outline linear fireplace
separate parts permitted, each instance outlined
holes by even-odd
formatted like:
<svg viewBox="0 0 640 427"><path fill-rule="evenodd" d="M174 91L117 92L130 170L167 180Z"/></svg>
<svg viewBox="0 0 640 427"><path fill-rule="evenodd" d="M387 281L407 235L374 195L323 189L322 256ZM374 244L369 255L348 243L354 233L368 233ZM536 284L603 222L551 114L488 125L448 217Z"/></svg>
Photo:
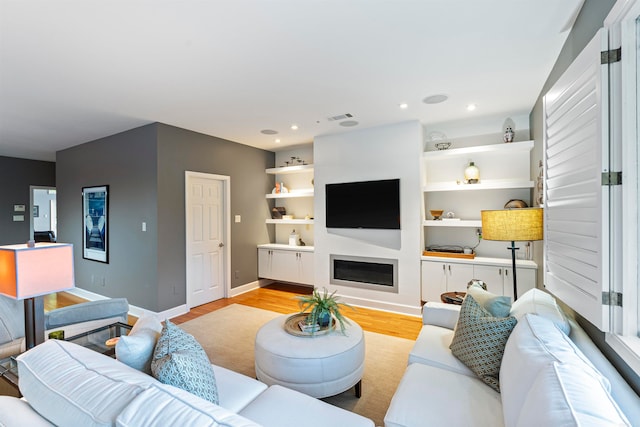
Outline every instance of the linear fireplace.
<svg viewBox="0 0 640 427"><path fill-rule="evenodd" d="M394 259L374 258L338 255L330 255L330 283L332 284L398 293L398 260Z"/></svg>

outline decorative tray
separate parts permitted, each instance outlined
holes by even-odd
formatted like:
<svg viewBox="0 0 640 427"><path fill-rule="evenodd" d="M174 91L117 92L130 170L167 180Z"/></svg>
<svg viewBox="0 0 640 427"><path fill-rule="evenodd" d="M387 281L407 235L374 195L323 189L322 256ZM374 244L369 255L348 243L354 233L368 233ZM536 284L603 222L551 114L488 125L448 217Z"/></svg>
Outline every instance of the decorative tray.
<svg viewBox="0 0 640 427"><path fill-rule="evenodd" d="M428 251L423 251L423 256L447 257L454 258L474 259L475 257L475 253L468 254L452 252L448 252Z"/></svg>
<svg viewBox="0 0 640 427"><path fill-rule="evenodd" d="M335 322L332 322L332 327L322 327L318 330L314 332L305 332L300 329L299 322L304 321L307 317L309 313L298 313L288 317L285 321L284 326L285 331L290 334L295 336L304 337L308 337L324 335L330 332L335 328Z"/></svg>

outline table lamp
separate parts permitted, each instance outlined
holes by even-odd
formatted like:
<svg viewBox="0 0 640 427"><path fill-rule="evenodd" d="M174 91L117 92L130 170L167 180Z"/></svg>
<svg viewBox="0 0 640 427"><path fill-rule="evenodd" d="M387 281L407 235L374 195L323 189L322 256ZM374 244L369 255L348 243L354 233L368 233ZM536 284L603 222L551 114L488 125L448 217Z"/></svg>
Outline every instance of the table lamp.
<svg viewBox="0 0 640 427"><path fill-rule="evenodd" d="M16 300L24 300L25 330L26 349L30 349L44 341L44 302L42 296L52 293L72 289L75 285L74 278L73 245L64 243L40 243L33 247L29 247L25 244L17 245L0 246L0 293Z"/></svg>
<svg viewBox="0 0 640 427"><path fill-rule="evenodd" d="M519 249L515 245L515 241L534 241L543 239L543 208L517 208L515 209L491 210L485 210L481 211L482 230L482 237L484 240L503 241L511 241L511 246L506 249L512 251L513 283L513 288L514 302L517 298L516 261L515 251Z"/></svg>

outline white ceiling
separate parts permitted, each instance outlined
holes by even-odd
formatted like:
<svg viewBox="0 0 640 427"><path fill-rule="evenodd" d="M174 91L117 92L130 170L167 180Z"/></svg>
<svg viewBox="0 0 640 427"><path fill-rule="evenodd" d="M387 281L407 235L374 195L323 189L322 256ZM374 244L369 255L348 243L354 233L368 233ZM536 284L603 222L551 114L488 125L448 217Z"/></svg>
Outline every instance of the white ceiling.
<svg viewBox="0 0 640 427"><path fill-rule="evenodd" d="M529 114L554 63L583 0L207 0L0 0L0 155L55 161L55 151L156 121L273 151L313 140L313 136L414 119L428 125L485 116ZM350 112L359 126L348 128L326 118ZM450 98L443 104L427 105L421 100L432 94L446 94ZM278 135L261 135L263 129L278 130ZM471 114L465 108L470 102L478 105ZM408 103L408 109L399 109L399 103Z"/></svg>

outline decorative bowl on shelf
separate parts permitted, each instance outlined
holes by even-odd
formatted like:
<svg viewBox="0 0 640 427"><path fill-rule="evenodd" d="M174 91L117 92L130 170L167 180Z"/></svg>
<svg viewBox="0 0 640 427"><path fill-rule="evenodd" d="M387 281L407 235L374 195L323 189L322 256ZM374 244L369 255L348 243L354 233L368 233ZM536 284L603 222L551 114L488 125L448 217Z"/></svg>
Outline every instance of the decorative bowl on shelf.
<svg viewBox="0 0 640 427"><path fill-rule="evenodd" d="M436 220L439 220L441 217L444 211L445 210L429 210L430 214L435 218L432 219Z"/></svg>

